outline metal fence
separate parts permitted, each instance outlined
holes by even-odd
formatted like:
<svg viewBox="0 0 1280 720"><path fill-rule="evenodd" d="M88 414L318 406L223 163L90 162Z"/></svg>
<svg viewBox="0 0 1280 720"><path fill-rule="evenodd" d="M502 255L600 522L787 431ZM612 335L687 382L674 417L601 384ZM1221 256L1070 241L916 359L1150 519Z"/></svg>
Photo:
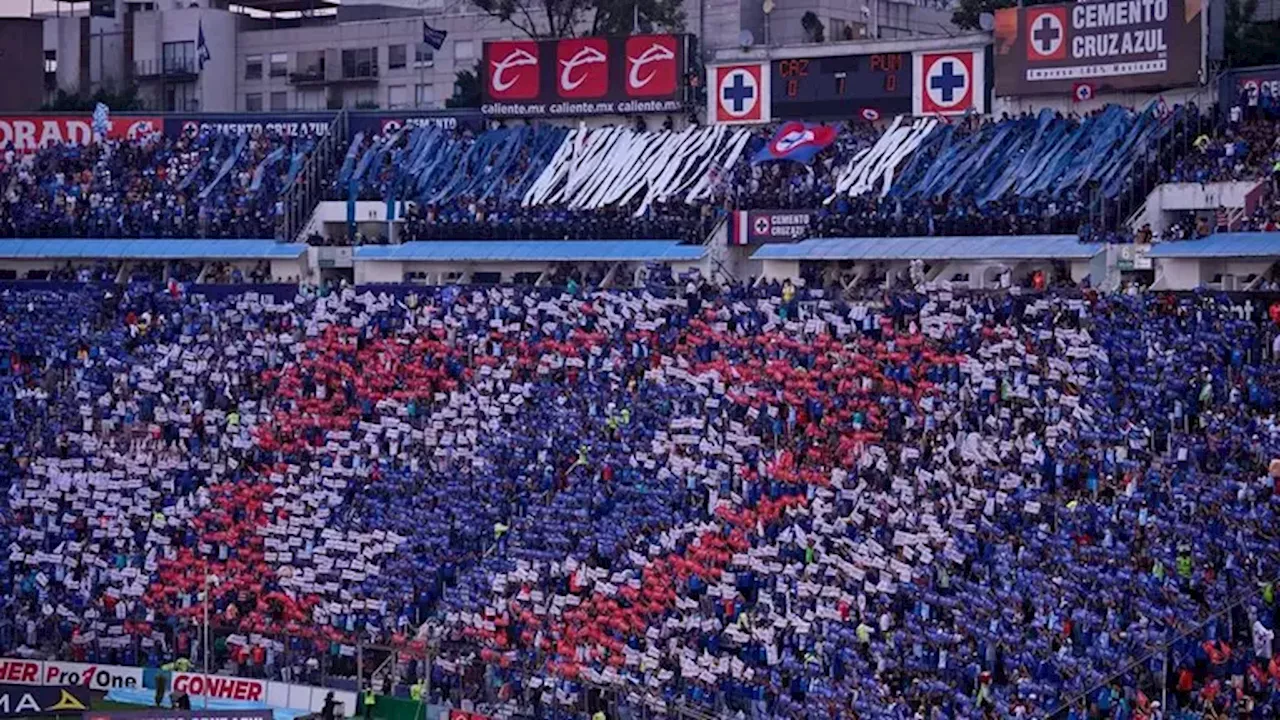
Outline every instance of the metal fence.
<svg viewBox="0 0 1280 720"><path fill-rule="evenodd" d="M323 199L327 182L333 176L335 167L343 159L348 137L349 114L345 109L338 112L331 123L325 136L319 139L315 148L306 161L298 176L284 194L283 200L284 216L280 221L279 238L287 242L300 240L298 236L305 227L318 203Z"/></svg>
<svg viewBox="0 0 1280 720"><path fill-rule="evenodd" d="M1216 95L1211 91L1216 87L1219 76L1188 99L1181 109L1171 117L1172 127L1146 153L1131 175L1127 187L1115 197L1104 198L1096 187L1090 187L1089 221L1093 227L1124 232L1126 224L1143 208L1150 193L1160 184L1168 181L1180 161L1195 150L1195 140L1202 135L1214 138L1223 131L1215 116Z"/></svg>
<svg viewBox="0 0 1280 720"><path fill-rule="evenodd" d="M1228 696L1237 709L1256 693L1265 698L1270 692L1268 684L1254 688L1248 670L1232 678L1242 668L1258 662L1252 642L1252 620L1263 614L1271 614L1265 620L1273 629L1280 618L1280 607L1273 601L1267 602L1260 586L1244 591L1197 622L1169 628L1166 641L1133 659L1100 682L1072 697L1048 716L1049 720L1066 717L1071 710L1082 711L1110 701L1122 701L1135 709L1150 708L1157 702L1167 718L1177 712L1200 712L1208 705L1216 705L1216 712L1226 712L1220 702ZM1238 717L1252 717L1246 712Z"/></svg>

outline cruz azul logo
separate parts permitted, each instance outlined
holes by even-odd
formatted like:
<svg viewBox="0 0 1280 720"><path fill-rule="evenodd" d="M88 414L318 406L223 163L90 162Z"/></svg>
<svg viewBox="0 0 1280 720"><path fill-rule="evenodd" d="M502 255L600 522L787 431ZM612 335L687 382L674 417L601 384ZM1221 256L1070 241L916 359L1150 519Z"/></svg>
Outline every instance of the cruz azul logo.
<svg viewBox="0 0 1280 720"><path fill-rule="evenodd" d="M914 54L914 72L917 78L913 92L913 113L918 116L941 115L960 115L970 112L984 113L986 104L986 84L984 76L984 59L982 50L956 50L945 52L918 52Z"/></svg>
<svg viewBox="0 0 1280 720"><path fill-rule="evenodd" d="M1066 7L1048 7L1028 11L1026 16L1027 20L1026 35L1028 45L1027 60L1032 61L1062 60L1067 56Z"/></svg>
<svg viewBox="0 0 1280 720"><path fill-rule="evenodd" d="M710 69L711 79L711 91L708 95L709 108L708 114L713 123L743 124L768 122L771 118L768 81L770 76L767 63L745 63L729 65L714 66Z"/></svg>

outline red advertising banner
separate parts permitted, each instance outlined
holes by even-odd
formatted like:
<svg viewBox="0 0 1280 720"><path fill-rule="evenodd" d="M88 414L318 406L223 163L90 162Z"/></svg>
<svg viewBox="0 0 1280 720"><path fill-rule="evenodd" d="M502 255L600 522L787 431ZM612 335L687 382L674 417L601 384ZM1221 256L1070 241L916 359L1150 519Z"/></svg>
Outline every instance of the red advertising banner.
<svg viewBox="0 0 1280 720"><path fill-rule="evenodd" d="M1079 81L1091 83L1098 92L1176 87L1198 83L1203 63L1202 0L1152 0L1143 3L1126 0L1096 0L1069 4L1023 6L1000 9L995 12L995 85L999 96L1050 94L1068 95Z"/></svg>
<svg viewBox="0 0 1280 720"><path fill-rule="evenodd" d="M93 142L92 116L88 114L80 115L0 115L0 150L10 147L21 153L33 152L48 145L65 143L82 145ZM106 137L110 139L136 139L164 131L164 119L158 116L116 116L109 121Z"/></svg>
<svg viewBox="0 0 1280 720"><path fill-rule="evenodd" d="M491 116L570 116L616 114L670 113L685 109L684 93L690 38L685 35L637 35L624 38L589 37L554 40L509 40L486 42L483 51L484 77L482 112Z"/></svg>

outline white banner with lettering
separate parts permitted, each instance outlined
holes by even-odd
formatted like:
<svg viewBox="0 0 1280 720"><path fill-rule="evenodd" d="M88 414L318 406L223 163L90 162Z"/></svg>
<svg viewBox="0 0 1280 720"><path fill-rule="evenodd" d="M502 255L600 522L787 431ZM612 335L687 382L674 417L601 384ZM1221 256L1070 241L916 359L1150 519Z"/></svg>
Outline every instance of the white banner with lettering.
<svg viewBox="0 0 1280 720"><path fill-rule="evenodd" d="M143 669L125 666L7 658L0 658L0 682L16 684L48 686L84 686L97 691L109 691L113 689L143 688Z"/></svg>

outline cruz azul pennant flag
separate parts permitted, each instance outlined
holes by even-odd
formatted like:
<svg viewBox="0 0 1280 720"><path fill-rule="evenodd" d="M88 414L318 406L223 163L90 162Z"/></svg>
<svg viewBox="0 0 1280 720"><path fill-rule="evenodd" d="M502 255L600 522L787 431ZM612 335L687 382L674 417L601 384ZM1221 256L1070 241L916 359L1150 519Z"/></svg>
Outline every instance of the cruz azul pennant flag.
<svg viewBox="0 0 1280 720"><path fill-rule="evenodd" d="M211 60L211 53L205 39L203 31L202 18L198 23L197 56L198 66L198 70L202 71L206 63Z"/></svg>
<svg viewBox="0 0 1280 720"><path fill-rule="evenodd" d="M790 161L809 163L818 152L834 143L838 132L836 128L827 126L796 121L790 121L783 124L765 146L752 157L752 164L769 161Z"/></svg>
<svg viewBox="0 0 1280 720"><path fill-rule="evenodd" d="M423 42L436 50L441 50L448 35L447 31L437 29L433 27L424 19L423 22Z"/></svg>

